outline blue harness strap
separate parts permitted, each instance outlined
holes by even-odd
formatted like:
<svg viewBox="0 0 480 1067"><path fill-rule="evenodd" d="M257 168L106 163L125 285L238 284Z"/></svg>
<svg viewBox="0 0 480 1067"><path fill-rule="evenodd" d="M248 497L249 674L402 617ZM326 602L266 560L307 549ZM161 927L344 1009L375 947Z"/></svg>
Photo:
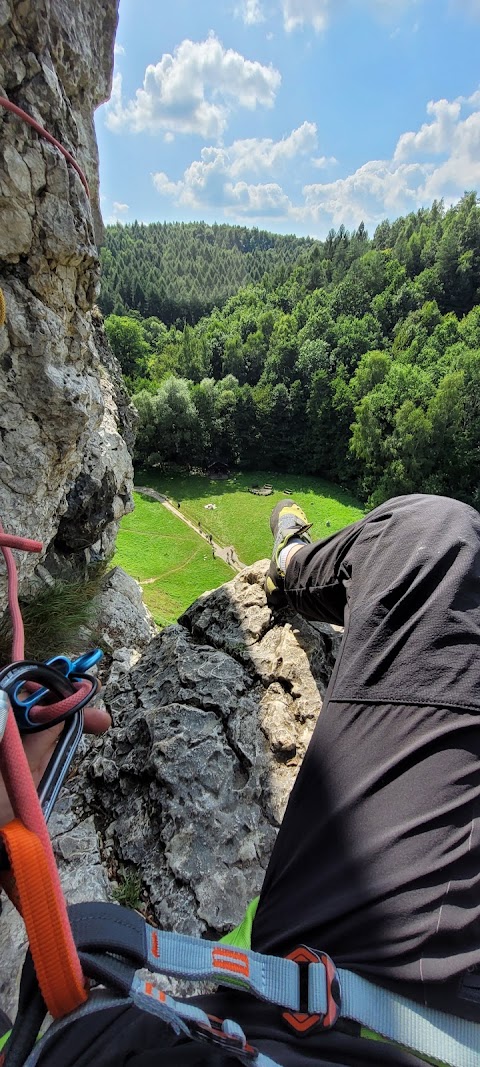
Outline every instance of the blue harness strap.
<svg viewBox="0 0 480 1067"><path fill-rule="evenodd" d="M480 1023L476 1023L433 1009L423 1006L375 985L348 970L338 969L342 992L341 1016L357 1021L363 1026L400 1045L405 1046L419 1055L443 1062L453 1067L478 1067L480 1060Z"/></svg>
<svg viewBox="0 0 480 1067"><path fill-rule="evenodd" d="M203 1041L220 1049L246 1067L282 1067L278 1063L249 1044L241 1027L232 1020L225 1020L221 1023L213 1019L200 1009L186 1002L176 1001L171 997L155 995L141 987L150 983L139 982L133 990L130 998L137 1007L154 1015L171 1028L175 1033L199 1042ZM125 998L109 994L99 990L93 990L87 1002L68 1016L53 1023L46 1033L36 1044L22 1067L35 1067L48 1049L49 1045L69 1026L92 1014L114 1008L125 1007Z"/></svg>
<svg viewBox="0 0 480 1067"><path fill-rule="evenodd" d="M134 912L112 904L81 904L69 908L73 932L85 974L113 990L117 996L108 999L107 1006L125 1002L125 997L142 1009L156 1015L180 1034L216 1045L245 1065L256 1067L277 1067L272 1060L250 1045L240 1026L230 1019L220 1023L188 1001L178 1001L159 989L138 972L145 967L154 972L187 979L212 980L219 984L235 984L281 1009L316 1017L321 1028L330 1028L340 1018L352 1020L415 1053L457 1067L478 1067L480 1060L480 1025L415 1003L379 987L345 969L336 970L327 956L313 952L316 961L300 966L293 960L264 955L245 949L155 929ZM40 1044L75 1019L94 1010L102 1010L107 1002L91 1002L54 1026ZM27 1062L29 1067L36 1063L34 1050Z"/></svg>

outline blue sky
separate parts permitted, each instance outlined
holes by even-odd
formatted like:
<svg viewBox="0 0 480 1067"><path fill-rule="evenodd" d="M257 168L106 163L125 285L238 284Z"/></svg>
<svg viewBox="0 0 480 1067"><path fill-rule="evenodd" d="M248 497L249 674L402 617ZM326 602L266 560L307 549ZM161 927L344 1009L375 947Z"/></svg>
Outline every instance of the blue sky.
<svg viewBox="0 0 480 1067"><path fill-rule="evenodd" d="M120 16L115 49L115 72L111 100L97 111L96 124L100 152L101 204L105 221L203 220L253 225L278 232L323 237L332 226L355 227L363 220L370 232L383 217L393 218L443 197L448 204L456 201L466 189L480 189L480 0L199 0L120 0Z"/></svg>

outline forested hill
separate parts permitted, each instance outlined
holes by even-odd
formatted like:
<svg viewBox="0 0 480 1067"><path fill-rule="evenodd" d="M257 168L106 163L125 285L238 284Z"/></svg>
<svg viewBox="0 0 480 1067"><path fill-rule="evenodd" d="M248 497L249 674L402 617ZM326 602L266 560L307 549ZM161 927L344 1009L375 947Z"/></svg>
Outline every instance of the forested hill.
<svg viewBox="0 0 480 1067"><path fill-rule="evenodd" d="M144 317L157 316L168 325L178 322L192 325L215 307L220 307L245 284L259 282L265 274L273 272L284 277L301 254L314 244L313 239L278 235L254 228L227 225L199 223L162 223L107 226L105 245L101 252L102 268L102 283L99 304L104 314L124 314L134 310Z"/></svg>
<svg viewBox="0 0 480 1067"><path fill-rule="evenodd" d="M480 207L475 193L470 193L447 212L440 203L392 223L381 223L370 241L363 227L351 235L343 229L309 248L288 273L246 287L194 327L170 328L154 317L143 321L112 315L106 320L107 333L119 358L140 416L136 458L142 462L204 465L216 458L246 466L319 474L353 489L372 505L392 495L418 491L454 495L480 508Z"/></svg>

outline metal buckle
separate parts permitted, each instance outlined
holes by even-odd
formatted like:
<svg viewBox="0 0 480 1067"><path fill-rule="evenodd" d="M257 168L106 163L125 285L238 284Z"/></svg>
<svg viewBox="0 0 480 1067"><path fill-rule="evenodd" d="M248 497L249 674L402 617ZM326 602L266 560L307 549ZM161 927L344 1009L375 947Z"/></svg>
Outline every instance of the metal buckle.
<svg viewBox="0 0 480 1067"><path fill-rule="evenodd" d="M190 1031L197 1039L213 1045L237 1057L241 1057L244 1062L254 1064L258 1055L258 1049L248 1043L244 1037L243 1042L241 1037L225 1032L223 1028L223 1020L213 1016L209 1015L209 1026L191 1019L188 1023Z"/></svg>
<svg viewBox="0 0 480 1067"><path fill-rule="evenodd" d="M2 741L6 727L10 708L10 702L7 694L0 689L0 742Z"/></svg>
<svg viewBox="0 0 480 1067"><path fill-rule="evenodd" d="M300 945L285 957L297 963L300 975L300 1011L294 1012L289 1010L282 1013L282 1018L298 1037L307 1036L315 1030L327 1030L332 1028L337 1021L340 1012L341 1000L340 985L335 965L328 954L314 951L306 946ZM327 1010L325 1014L313 1014L308 1012L308 979L310 966L321 962L325 968L327 983Z"/></svg>

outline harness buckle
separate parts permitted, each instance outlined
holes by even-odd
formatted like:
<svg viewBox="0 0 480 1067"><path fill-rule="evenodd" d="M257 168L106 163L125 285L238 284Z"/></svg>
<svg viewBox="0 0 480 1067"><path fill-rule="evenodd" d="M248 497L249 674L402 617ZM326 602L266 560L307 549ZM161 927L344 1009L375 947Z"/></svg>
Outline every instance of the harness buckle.
<svg viewBox="0 0 480 1067"><path fill-rule="evenodd" d="M340 984L336 968L330 956L323 952L317 952L301 944L285 957L294 961L299 968L300 988L300 1008L299 1012L286 1011L282 1012L282 1018L298 1037L307 1036L315 1030L327 1030L332 1028L337 1021L340 1012L341 1002ZM309 967L319 963L323 964L325 970L327 990L327 1009L325 1013L312 1013L308 1011L309 1005Z"/></svg>
<svg viewBox="0 0 480 1067"><path fill-rule="evenodd" d="M191 1033L194 1033L197 1039L219 1048L227 1054L235 1055L247 1064L254 1064L258 1056L258 1049L249 1044L245 1036L225 1031L223 1027L224 1020L208 1014L209 1025L191 1019L188 1024Z"/></svg>
<svg viewBox="0 0 480 1067"><path fill-rule="evenodd" d="M10 708L10 703L7 695L4 691L0 689L0 742L2 741L6 727Z"/></svg>

